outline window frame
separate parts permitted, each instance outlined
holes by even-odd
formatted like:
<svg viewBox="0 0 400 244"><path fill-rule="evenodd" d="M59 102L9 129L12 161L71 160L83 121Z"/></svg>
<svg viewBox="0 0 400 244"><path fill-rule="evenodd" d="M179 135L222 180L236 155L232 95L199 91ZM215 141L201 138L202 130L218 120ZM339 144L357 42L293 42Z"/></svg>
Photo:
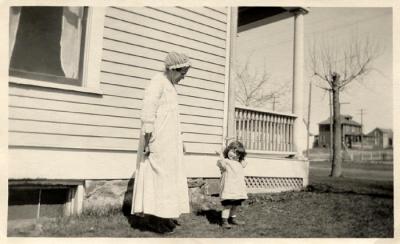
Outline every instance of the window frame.
<svg viewBox="0 0 400 244"><path fill-rule="evenodd" d="M86 22L86 28L84 32L83 43L83 55L81 55L81 76L80 85L72 84L55 83L47 79L27 78L16 76L9 73L9 83L50 88L97 94L104 94L100 88L100 72L102 49L105 14L105 7L94 7L88 6ZM56 80L57 80L57 76L51 76ZM67 80L68 78L62 77Z"/></svg>

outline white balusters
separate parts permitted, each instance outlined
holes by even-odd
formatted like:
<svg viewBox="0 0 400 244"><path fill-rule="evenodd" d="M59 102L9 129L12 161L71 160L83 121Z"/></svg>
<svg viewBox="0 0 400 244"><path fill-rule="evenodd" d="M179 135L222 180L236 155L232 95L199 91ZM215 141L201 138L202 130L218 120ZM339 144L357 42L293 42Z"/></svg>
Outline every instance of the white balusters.
<svg viewBox="0 0 400 244"><path fill-rule="evenodd" d="M241 107L237 107L235 111L236 127L236 138L240 141L244 143L245 147L249 150L278 151L291 152L295 149L293 143L293 128L295 116L288 114L278 113L250 108Z"/></svg>

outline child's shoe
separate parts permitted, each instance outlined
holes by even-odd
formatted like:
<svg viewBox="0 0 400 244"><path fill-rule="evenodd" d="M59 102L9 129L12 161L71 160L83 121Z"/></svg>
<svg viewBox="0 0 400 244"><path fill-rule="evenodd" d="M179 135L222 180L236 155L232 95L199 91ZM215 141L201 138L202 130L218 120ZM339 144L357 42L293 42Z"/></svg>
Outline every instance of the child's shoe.
<svg viewBox="0 0 400 244"><path fill-rule="evenodd" d="M237 217L230 217L228 222L231 224L236 225L244 225L245 223L244 221L240 221L235 218Z"/></svg>
<svg viewBox="0 0 400 244"><path fill-rule="evenodd" d="M224 218L222 218L222 219L222 225L221 226L225 229L230 229L233 227L229 224L228 219Z"/></svg>

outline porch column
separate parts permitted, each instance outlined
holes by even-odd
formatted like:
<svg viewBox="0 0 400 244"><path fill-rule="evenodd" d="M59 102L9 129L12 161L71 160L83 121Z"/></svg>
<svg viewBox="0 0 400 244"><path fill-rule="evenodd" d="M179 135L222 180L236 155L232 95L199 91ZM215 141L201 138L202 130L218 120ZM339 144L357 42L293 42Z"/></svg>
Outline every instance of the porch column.
<svg viewBox="0 0 400 244"><path fill-rule="evenodd" d="M297 117L294 124L294 134L293 136L296 153L296 158L304 158L303 152L306 148L306 139L307 133L305 125L303 121L303 102L304 84L303 80L304 58L304 16L307 12L305 10L299 9L294 12L294 61L293 63L294 67L293 74L293 89L292 93L293 97L292 111Z"/></svg>
<svg viewBox="0 0 400 244"><path fill-rule="evenodd" d="M230 24L229 29L229 38L227 47L228 49L228 56L227 60L228 76L226 82L228 83L227 92L227 116L225 116L226 120L227 130L225 135L224 142L227 144L236 137L235 107L235 81L234 83L235 74L234 70L236 61L237 26L238 24L238 7L230 7L230 18L228 23Z"/></svg>

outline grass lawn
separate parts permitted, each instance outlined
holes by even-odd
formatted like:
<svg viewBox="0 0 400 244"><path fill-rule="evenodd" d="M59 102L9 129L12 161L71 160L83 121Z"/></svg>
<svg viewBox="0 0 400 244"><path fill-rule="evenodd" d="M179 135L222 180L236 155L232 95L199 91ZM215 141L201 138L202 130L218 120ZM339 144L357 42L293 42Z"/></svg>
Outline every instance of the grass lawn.
<svg viewBox="0 0 400 244"><path fill-rule="evenodd" d="M237 227L230 230L224 230L217 224L221 209L214 209L204 212L183 215L180 220L182 225L177 227L174 233L162 235L149 231L142 231L132 227L128 218L123 215L120 211L116 210L102 216L92 216L88 214L78 217L65 218L43 221L34 228L28 225L24 228L9 228L8 236L74 237L161 237L182 238L191 237L195 238L238 237L246 238L261 237L267 238L316 237L338 237L389 238L394 236L393 201L393 182L345 178L333 179L324 175L316 174L311 170L310 175L310 185L301 192L290 192L275 194L265 194L251 195L238 214L239 218L246 221L246 225Z"/></svg>
<svg viewBox="0 0 400 244"><path fill-rule="evenodd" d="M342 168L347 169L351 169L370 170L389 171L393 171L393 163L385 162L376 163L360 162L350 162L344 161L342 164ZM330 168L331 167L331 163L327 161L311 161L309 166L322 167L326 167Z"/></svg>

